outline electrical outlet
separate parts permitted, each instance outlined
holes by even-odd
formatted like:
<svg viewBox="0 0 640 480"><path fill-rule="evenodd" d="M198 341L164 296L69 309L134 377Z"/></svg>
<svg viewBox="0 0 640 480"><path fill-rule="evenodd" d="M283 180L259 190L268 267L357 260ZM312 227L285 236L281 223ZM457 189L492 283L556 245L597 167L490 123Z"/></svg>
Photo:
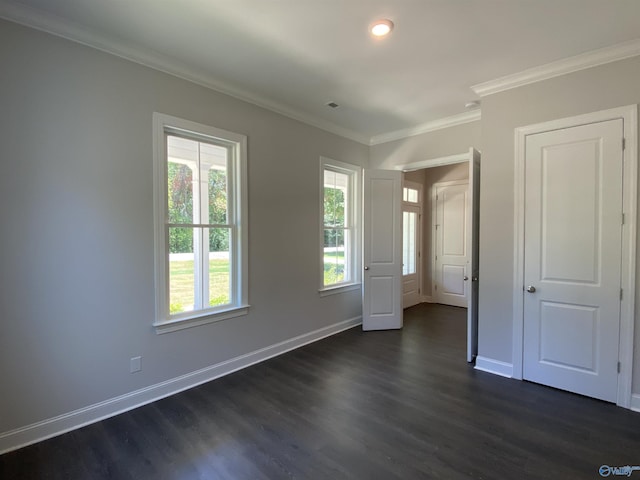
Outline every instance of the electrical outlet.
<svg viewBox="0 0 640 480"><path fill-rule="evenodd" d="M141 368L141 356L136 356L138 357L132 357L130 360L130 373L140 372Z"/></svg>

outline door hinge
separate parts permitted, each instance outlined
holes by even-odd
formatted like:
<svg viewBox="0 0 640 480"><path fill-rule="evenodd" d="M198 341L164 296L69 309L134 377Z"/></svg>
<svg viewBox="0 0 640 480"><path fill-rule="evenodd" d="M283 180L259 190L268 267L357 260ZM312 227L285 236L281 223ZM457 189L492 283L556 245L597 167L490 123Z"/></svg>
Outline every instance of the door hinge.
<svg viewBox="0 0 640 480"><path fill-rule="evenodd" d="M620 292L620 300L623 300L623 290L621 287Z"/></svg>
<svg viewBox="0 0 640 480"><path fill-rule="evenodd" d="M622 213L622 225L626 224L625 223L625 215L626 214Z"/></svg>
<svg viewBox="0 0 640 480"><path fill-rule="evenodd" d="M617 365L617 373L621 373L621 362L618 362Z"/></svg>
<svg viewBox="0 0 640 480"><path fill-rule="evenodd" d="M434 285L434 288L437 292L437 285L438 284Z"/></svg>
<svg viewBox="0 0 640 480"><path fill-rule="evenodd" d="M626 138L623 137L622 140L622 150L625 150L626 148Z"/></svg>

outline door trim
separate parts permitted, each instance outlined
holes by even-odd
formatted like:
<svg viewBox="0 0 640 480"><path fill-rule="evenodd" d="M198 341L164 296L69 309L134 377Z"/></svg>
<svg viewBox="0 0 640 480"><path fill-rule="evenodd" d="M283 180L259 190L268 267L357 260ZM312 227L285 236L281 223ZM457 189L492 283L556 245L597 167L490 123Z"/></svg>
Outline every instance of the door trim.
<svg viewBox="0 0 640 480"><path fill-rule="evenodd" d="M469 162L470 156L473 156L469 151L464 153L429 159L414 162L407 164L393 166L395 170L400 170L404 172L408 172L433 167Z"/></svg>
<svg viewBox="0 0 640 480"><path fill-rule="evenodd" d="M469 186L469 179L464 180L456 180L434 183L430 192L432 208L431 217L432 221L431 230L432 235L431 244L431 268L432 276L431 281L432 285L431 296L434 302L438 302L439 296L436 290L436 282L437 276L436 271L437 237L437 231L434 227L437 217L437 203L436 196L438 187L443 187L459 185L467 185L467 195L471 194ZM471 211L465 211L466 220L465 228L469 228ZM466 246L469 247L471 243L469 240L471 235L471 231L467 231L465 237ZM470 301L470 292L468 289L467 302L467 308ZM469 210L469 202L466 202L465 209ZM470 272L467 272L467 276L471 276ZM467 255L469 258L469 251Z"/></svg>
<svg viewBox="0 0 640 480"><path fill-rule="evenodd" d="M622 265L621 283L624 293L621 303L619 358L621 367L618 379L617 405L626 408L631 408L634 335L635 282L636 260L637 160L637 127L638 105L631 105L622 107L515 128L514 209L514 267L513 290L513 378L523 380L524 308L524 223L525 201L525 146L527 136L560 129L616 119L623 119L623 134L626 144L623 154L623 208L625 219L622 236Z"/></svg>

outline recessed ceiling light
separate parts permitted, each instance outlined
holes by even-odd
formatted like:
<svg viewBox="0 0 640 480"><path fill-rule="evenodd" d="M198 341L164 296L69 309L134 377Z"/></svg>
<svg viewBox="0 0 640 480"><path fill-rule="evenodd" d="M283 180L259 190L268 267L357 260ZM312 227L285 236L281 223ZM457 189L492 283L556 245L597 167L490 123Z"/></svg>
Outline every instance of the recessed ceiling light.
<svg viewBox="0 0 640 480"><path fill-rule="evenodd" d="M393 21L386 19L381 19L374 22L370 27L370 31L374 36L381 37L388 35L392 30L394 26Z"/></svg>
<svg viewBox="0 0 640 480"><path fill-rule="evenodd" d="M325 105L331 108L335 108L333 109L340 107L338 106L340 105L335 102L332 101L328 103Z"/></svg>

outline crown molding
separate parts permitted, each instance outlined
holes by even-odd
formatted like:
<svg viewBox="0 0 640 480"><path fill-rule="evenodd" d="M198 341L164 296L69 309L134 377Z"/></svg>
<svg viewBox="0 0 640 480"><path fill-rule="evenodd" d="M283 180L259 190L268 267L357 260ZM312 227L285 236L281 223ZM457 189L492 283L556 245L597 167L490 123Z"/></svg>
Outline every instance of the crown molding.
<svg viewBox="0 0 640 480"><path fill-rule="evenodd" d="M624 59L640 55L640 38L588 52L529 69L472 86L473 92L482 97L555 77Z"/></svg>
<svg viewBox="0 0 640 480"><path fill-rule="evenodd" d="M479 109L454 115L425 123L417 126L378 135L371 137L369 144L371 146L422 134L463 124L470 123L481 119L481 112Z"/></svg>
<svg viewBox="0 0 640 480"><path fill-rule="evenodd" d="M0 18L60 37L185 80L250 104L254 105L333 134L370 146L475 121L480 119L480 110L466 112L413 127L373 136L369 136L337 125L333 123L293 109L265 97L252 93L216 79L175 59L151 50L133 48L124 42L100 34L73 22L28 6L10 2L0 2Z"/></svg>
<svg viewBox="0 0 640 480"><path fill-rule="evenodd" d="M151 50L133 48L125 43L89 30L78 24L24 5L0 1L0 18L48 33L107 53L188 81L256 106L266 109L292 119L365 145L369 145L370 137L293 109L264 97L249 92L213 78L174 59Z"/></svg>

